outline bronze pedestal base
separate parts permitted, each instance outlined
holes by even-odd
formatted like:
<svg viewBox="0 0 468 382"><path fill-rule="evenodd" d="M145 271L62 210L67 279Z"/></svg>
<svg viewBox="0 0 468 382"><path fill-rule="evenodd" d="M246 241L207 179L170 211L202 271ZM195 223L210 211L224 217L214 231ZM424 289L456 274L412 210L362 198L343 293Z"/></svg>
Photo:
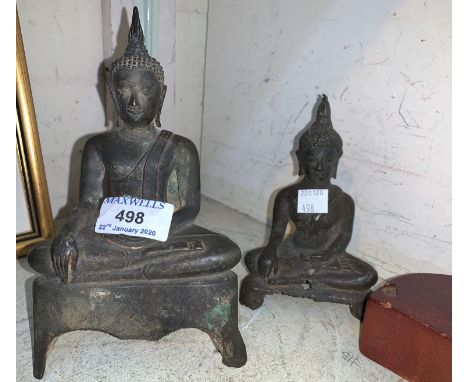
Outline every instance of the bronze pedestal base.
<svg viewBox="0 0 468 382"><path fill-rule="evenodd" d="M252 309L257 309L263 304L265 295L282 294L294 297L308 298L318 302L329 302L349 305L352 314L355 318L361 319L364 303L367 296L371 293L371 289L355 290L347 290L328 287L319 283L313 284L273 284L261 277L253 275L248 275L242 282L240 292L240 303Z"/></svg>
<svg viewBox="0 0 468 382"><path fill-rule="evenodd" d="M105 332L120 339L134 339L157 340L174 331L184 328L197 328L207 333L222 356L223 364L232 367L242 367L247 361L245 345L238 329L238 296L237 275L231 271L218 274L193 278L114 282L101 282L68 284L43 276L36 279L33 285L33 322L34 326L33 371L36 378L41 379L45 369L47 353L56 338L62 334L75 330L95 330Z"/></svg>

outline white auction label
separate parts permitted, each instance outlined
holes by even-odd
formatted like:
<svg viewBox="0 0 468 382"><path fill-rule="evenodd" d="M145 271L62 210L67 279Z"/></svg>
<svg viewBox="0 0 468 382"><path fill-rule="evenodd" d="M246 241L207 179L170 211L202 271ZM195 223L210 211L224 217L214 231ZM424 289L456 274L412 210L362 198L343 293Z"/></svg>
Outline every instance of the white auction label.
<svg viewBox="0 0 468 382"><path fill-rule="evenodd" d="M164 242L167 240L171 223L174 207L172 204L168 203L125 196L126 197L108 197L104 199L95 227L95 232L107 234L120 234L148 238Z"/></svg>
<svg viewBox="0 0 468 382"><path fill-rule="evenodd" d="M328 189L306 189L304 190L298 190L298 196L297 213L328 213Z"/></svg>

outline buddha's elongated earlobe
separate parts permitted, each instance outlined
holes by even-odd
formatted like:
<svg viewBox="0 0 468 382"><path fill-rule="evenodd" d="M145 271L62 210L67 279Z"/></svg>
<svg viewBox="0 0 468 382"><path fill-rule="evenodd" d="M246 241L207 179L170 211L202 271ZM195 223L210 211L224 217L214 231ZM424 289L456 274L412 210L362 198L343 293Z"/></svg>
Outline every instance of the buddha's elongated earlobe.
<svg viewBox="0 0 468 382"><path fill-rule="evenodd" d="M298 149L296 152L296 156L298 160L298 164L299 168L298 173L299 176L302 176L304 173L302 165L302 158L300 156L300 152Z"/></svg>
<svg viewBox="0 0 468 382"><path fill-rule="evenodd" d="M304 174L303 169L300 163L299 165L299 171L298 175L301 176Z"/></svg>
<svg viewBox="0 0 468 382"><path fill-rule="evenodd" d="M120 118L118 110L119 110L119 106L116 97L115 90L112 84L110 78L107 83L109 88L113 104L114 104L114 112L113 114L115 123L115 127L118 129L123 126L123 120Z"/></svg>
<svg viewBox="0 0 468 382"><path fill-rule="evenodd" d="M157 127L161 127L160 118L161 112L165 97L167 88L166 84L165 86L164 84L161 90L160 101L158 109L155 120L156 120L156 125Z"/></svg>
<svg viewBox="0 0 468 382"><path fill-rule="evenodd" d="M337 162L334 166L333 173L332 171L332 176L335 180L337 176L337 168L338 164Z"/></svg>

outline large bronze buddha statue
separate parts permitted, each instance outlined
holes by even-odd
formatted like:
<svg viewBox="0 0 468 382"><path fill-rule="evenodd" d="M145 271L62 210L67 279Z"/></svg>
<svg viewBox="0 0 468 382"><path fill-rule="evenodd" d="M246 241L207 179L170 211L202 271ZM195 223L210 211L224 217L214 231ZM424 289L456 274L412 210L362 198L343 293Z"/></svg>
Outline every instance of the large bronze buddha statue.
<svg viewBox="0 0 468 382"><path fill-rule="evenodd" d="M317 114L317 119L300 137L297 154L299 165L299 175L304 175L300 181L279 191L275 199L271 232L268 245L248 252L245 257L245 262L250 274L243 282L241 290L241 303L254 309L262 305L264 295L278 293L311 298L317 301L325 301L336 302L350 305L355 316L360 316L363 300L377 280L377 274L372 266L346 252L346 248L351 240L355 206L352 198L336 185L331 184L331 177L335 178L339 159L342 155L342 139L332 126L330 106L327 97L323 95ZM328 192L328 211L324 213L316 213L308 204L306 209L298 209L298 196L300 192L311 192L323 190ZM286 232L289 221L293 224L293 232L288 236Z"/></svg>
<svg viewBox="0 0 468 382"><path fill-rule="evenodd" d="M66 332L74 330L99 330L122 339L156 340L176 330L184 328L197 328L207 333L227 366L240 367L247 361L245 346L238 328L238 290L237 275L229 270L240 261L240 249L226 237L195 225L194 221L200 209L200 171L197 149L190 140L165 130L157 129L166 90L162 66L147 53L137 9L134 9L127 49L123 56L114 62L110 71L109 84L119 122L112 131L93 136L86 143L82 157L79 202L62 230L53 241L46 242L33 249L27 258L32 268L44 275L36 278L33 284L33 304L34 340L33 365L35 378L43 378L47 353L56 338ZM101 201L105 195L129 205L129 200L143 199L172 204L175 208L166 242L120 234L116 235L96 233L95 227ZM102 184L110 184L108 190Z"/></svg>
<svg viewBox="0 0 468 382"><path fill-rule="evenodd" d="M29 263L35 270L46 275L58 275L63 281L74 282L99 280L144 279L153 279L213 273L231 269L240 259L240 252L237 246L227 238L193 224L200 207L200 187L199 158L195 145L188 139L165 130L156 129L153 122L160 128L159 120L166 90L163 70L158 61L148 55L137 13L135 12L128 40L128 46L123 56L116 60L111 67L109 85L117 114L120 121L118 128L92 137L86 142L82 158L79 204L74 210L70 219L55 239L36 248L29 255ZM124 235L104 235L93 232L98 215L105 175L109 178L110 188L107 192L111 196L129 196L171 203L175 208L168 241L160 242L145 238L136 238Z"/></svg>

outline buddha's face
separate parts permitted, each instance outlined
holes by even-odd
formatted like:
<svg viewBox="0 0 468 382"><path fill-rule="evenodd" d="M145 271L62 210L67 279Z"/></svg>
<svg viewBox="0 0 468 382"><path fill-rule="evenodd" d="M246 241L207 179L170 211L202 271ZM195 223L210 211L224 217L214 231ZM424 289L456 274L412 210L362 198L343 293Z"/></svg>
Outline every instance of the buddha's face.
<svg viewBox="0 0 468 382"><path fill-rule="evenodd" d="M329 181L332 177L336 177L336 171L339 158L335 149L327 147L314 147L303 152L301 158L299 158L305 177L315 179L321 181Z"/></svg>
<svg viewBox="0 0 468 382"><path fill-rule="evenodd" d="M159 110L162 101L160 85L152 71L146 70L133 70L123 69L116 72L113 76L111 84L115 107L119 116L127 125L134 126L143 126L152 122Z"/></svg>

